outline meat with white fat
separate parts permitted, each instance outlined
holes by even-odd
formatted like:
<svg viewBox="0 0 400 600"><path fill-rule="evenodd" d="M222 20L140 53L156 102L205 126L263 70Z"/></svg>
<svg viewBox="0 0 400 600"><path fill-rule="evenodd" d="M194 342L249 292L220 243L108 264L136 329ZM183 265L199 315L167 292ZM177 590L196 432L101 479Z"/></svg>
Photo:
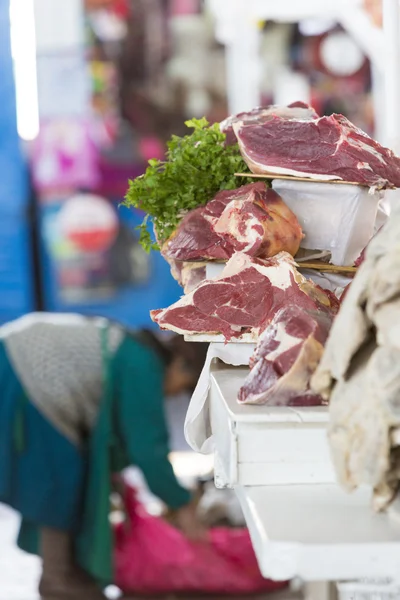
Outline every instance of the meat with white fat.
<svg viewBox="0 0 400 600"><path fill-rule="evenodd" d="M151 317L161 328L184 334L223 334L227 340L240 336L244 333L253 333L255 338L273 318L282 307L295 304L305 310L313 310L317 308L331 310L332 306L338 305L338 301L332 293L323 290L300 274L292 257L285 251L272 258L266 259L253 258L243 253L236 253L228 262L220 276L212 280L206 280L190 293L168 308L151 311Z"/></svg>
<svg viewBox="0 0 400 600"><path fill-rule="evenodd" d="M310 386L310 381L323 353L323 347L328 335L336 310L314 310L305 310L296 305L290 305L279 310L259 338L255 352L250 361L251 370L239 392L238 399L240 403L297 406L319 405L323 403L321 396L311 391Z"/></svg>
<svg viewBox="0 0 400 600"><path fill-rule="evenodd" d="M312 179L341 180L379 188L400 186L400 159L390 150L380 145L342 115L334 114L310 120L284 118L274 115L261 122L236 121L233 126L244 159L253 173L262 174L275 174L308 177Z"/></svg>
<svg viewBox="0 0 400 600"><path fill-rule="evenodd" d="M226 142L229 146L237 141L233 126L236 122L252 123L262 123L267 119L274 115L284 118L309 120L318 118L318 115L312 107L303 102L299 101L286 106L272 105L262 107L258 107L250 111L237 114L229 117L220 123L220 130L226 134Z"/></svg>
<svg viewBox="0 0 400 600"><path fill-rule="evenodd" d="M257 182L234 190L223 190L204 206L190 211L183 219L174 233L162 247L162 254L169 261L227 260L236 252L244 252L250 255L265 258L273 256L282 251L296 254L303 236L301 228L295 215L286 205L278 194L261 182Z"/></svg>

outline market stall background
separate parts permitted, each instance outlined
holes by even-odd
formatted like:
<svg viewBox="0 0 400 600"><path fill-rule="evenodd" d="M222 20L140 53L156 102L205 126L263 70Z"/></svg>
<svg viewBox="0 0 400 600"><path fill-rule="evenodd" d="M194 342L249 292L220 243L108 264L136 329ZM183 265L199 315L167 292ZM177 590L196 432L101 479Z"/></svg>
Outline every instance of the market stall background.
<svg viewBox="0 0 400 600"><path fill-rule="evenodd" d="M298 12L293 5L264 2L258 18L240 22L241 43L232 35L238 23L217 16L223 2L90 0L85 3L35 0L21 21L15 2L11 6L11 48L9 42L8 5L3 2L4 52L4 104L5 127L11 127L4 150L3 209L4 245L0 320L5 321L31 309L70 310L107 315L133 325L149 325L149 309L173 303L182 292L169 275L169 268L158 253L146 254L139 245L135 226L142 220L142 212L118 206L126 192L127 180L143 173L147 159L163 157L165 143L172 133L183 134L185 118L207 116L211 122L223 120L236 102L243 103L238 110L253 108L251 93L262 103L287 104L297 99L312 103L320 114L342 113L371 135L398 149L398 121L395 117L397 76L390 78L398 64L383 52L380 58L382 15L378 2L330 2L325 15L312 16L311 3L304 2ZM385 546L377 572L381 576L395 572L396 561L391 552L399 536L385 518L372 519L364 494L355 496L347 503L332 480L331 465L323 451L321 468L327 479L317 493L308 484L315 465L306 470L306 485L269 488L268 495L259 487L238 490L264 573L284 577L299 573L306 579L369 575L374 563L376 538L384 540ZM213 377L214 408L230 404L235 394L219 393L226 374L214 372ZM290 528L277 516L285 501L296 505ZM228 407L233 427L240 428L243 415L236 405ZM353 530L343 526L343 506L356 514ZM309 528L316 502L321 506L319 527ZM323 440L325 420L310 413L319 426L311 429ZM339 544L331 561L324 561L333 537ZM15 122L15 94L11 74L12 57L14 62L17 114ZM57 19L65 24L61 32L50 25ZM247 2L247 17L251 7L262 7L260 1ZM22 153L17 141L16 124L24 144ZM386 51L390 47L397 35L387 35ZM297 474L308 465L298 457ZM272 545L265 544L273 521ZM379 69L387 57L386 79ZM359 32L364 28L369 33L367 42ZM231 460L230 475L235 474L236 462ZM391 34L398 32L398 23L394 21ZM384 119L393 119L390 132ZM257 50L257 61L249 59ZM256 85L245 85L253 77ZM224 470L217 464L216 475ZM29 112L24 98L30 101Z"/></svg>
<svg viewBox="0 0 400 600"><path fill-rule="evenodd" d="M16 209L17 199L12 202L14 236L19 248L12 253L17 265L13 270L13 301L2 294L4 305L2 322L35 308L60 311L75 310L118 318L131 325L150 324L148 310L158 304L167 305L179 297L180 289L169 276L168 268L157 253L145 254L138 245L135 227L141 218L140 213L118 207L127 189L127 180L143 173L147 159L162 157L165 143L172 133L181 134L185 118L206 116L211 122L222 120L228 113L230 92L226 48L217 39L212 5L195 0L136 2L126 0L94 2L31 0L23 24L15 2L11 3L13 57L16 87L18 128L25 141L23 153L19 150L14 121L14 171L20 165L19 189L3 195L19 197L22 209ZM311 102L321 114L341 111L370 134L375 130L370 62L360 48L335 20L328 18L307 18L295 23L260 21L259 82L262 103L284 103L299 99ZM57 216L75 195L83 192L92 192L111 205L118 218L118 233L110 244L82 246L65 237ZM4 2L3 60L11 73L7 2ZM99 218L93 206L93 222L88 218L86 236L95 238ZM60 17L66 25L61 34L49 25ZM26 193L29 169L35 187L30 199ZM10 114L15 110L11 92L8 101ZM32 100L27 110L26 96ZM14 120L7 118L8 129ZM101 215L101 200L97 204Z"/></svg>

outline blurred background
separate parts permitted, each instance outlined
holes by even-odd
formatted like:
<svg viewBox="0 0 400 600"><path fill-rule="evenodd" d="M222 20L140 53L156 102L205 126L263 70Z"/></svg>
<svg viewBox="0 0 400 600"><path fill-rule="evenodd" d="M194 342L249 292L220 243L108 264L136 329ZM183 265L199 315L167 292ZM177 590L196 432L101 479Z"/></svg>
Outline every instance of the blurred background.
<svg viewBox="0 0 400 600"><path fill-rule="evenodd" d="M0 324L35 310L77 312L107 316L130 326L150 326L149 309L168 306L180 296L180 288L170 275L169 267L157 252L146 254L139 245L135 226L142 222L142 213L119 206L127 190L128 180L143 173L150 158L163 158L166 142L172 134L185 134L184 120L205 115L211 122L220 121L230 113L253 108L257 104L286 104L299 99L311 103L320 114L342 113L367 132L383 142L382 73L369 61L369 49L375 52L373 32L382 25L381 0L350 0L343 2L349 27L344 28L335 18L312 14L300 20L296 17L298 0L282 2L286 19L253 16L242 21L238 16L253 4L263 8L263 0L85 0L0 0ZM16 516L0 505L1 600L35 600L34 583L39 573L38 561L12 547L17 525ZM212 460L187 454L182 434L185 406L178 401L168 404L174 467L182 479L210 472ZM281 3L265 1L274 14Z"/></svg>
<svg viewBox="0 0 400 600"><path fill-rule="evenodd" d="M185 118L205 116L211 121L220 121L239 106L245 109L253 97L264 104L306 100L321 114L343 113L368 133L379 137L379 123L374 122L376 98L373 67L356 40L333 19L311 17L297 22L294 2L293 23L259 19L253 25L257 41L256 61L249 53L236 63L238 72L232 74L232 45L226 45L233 2L219 0L0 0L0 96L2 109L0 116L0 323L32 310L71 311L101 314L131 325L150 325L148 309L169 305L181 294L162 258L155 252L147 255L138 244L135 228L143 216L120 206L129 180L143 173L148 158L162 158L166 140L174 133L183 135ZM367 0L359 11L363 20L367 14L372 27L381 25L380 3ZM250 90L246 81L240 90L240 68L247 77L256 67L257 89ZM247 50L254 43L248 38Z"/></svg>

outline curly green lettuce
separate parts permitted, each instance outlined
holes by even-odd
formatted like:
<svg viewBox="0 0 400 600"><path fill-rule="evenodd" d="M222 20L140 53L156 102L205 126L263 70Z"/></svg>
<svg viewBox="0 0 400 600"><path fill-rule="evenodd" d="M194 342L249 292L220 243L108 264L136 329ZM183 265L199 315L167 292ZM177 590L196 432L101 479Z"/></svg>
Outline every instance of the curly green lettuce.
<svg viewBox="0 0 400 600"><path fill-rule="evenodd" d="M253 180L246 177L235 177L235 172L246 173L250 171L242 158L237 144L225 146L226 135L220 131L219 124L209 125L206 118L189 120L184 124L194 132L183 137L173 136L167 145L166 161L161 161L154 159L150 160L145 174L129 182L129 188L123 204L143 210L146 215L140 227L140 242L145 250L158 249L170 236L178 225L184 214L190 210L205 204L214 197L217 192L224 189L234 189ZM149 219L153 224L158 243L153 243L148 227Z"/></svg>

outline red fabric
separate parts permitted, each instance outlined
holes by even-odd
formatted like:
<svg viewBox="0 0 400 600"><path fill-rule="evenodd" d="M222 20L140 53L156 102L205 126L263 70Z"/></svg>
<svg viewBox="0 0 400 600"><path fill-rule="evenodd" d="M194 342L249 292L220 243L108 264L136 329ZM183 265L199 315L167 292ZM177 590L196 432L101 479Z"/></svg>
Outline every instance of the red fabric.
<svg viewBox="0 0 400 600"><path fill-rule="evenodd" d="M260 573L247 529L239 529L216 528L209 532L209 541L205 543L194 543L189 541L176 529L160 518L149 515L136 499L134 491L128 488L125 501L126 509L129 518L127 523L117 526L116 531L115 565L116 585L125 592L147 594L186 592L234 595L274 591L286 587L287 583L265 580Z"/></svg>

